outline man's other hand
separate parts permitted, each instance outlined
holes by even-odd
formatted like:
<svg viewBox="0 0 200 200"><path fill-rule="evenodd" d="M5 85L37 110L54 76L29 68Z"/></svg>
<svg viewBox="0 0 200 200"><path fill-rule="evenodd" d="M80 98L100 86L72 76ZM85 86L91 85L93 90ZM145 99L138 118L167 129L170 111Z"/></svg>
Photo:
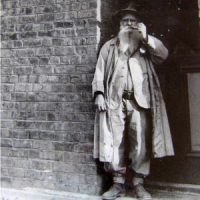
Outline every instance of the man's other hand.
<svg viewBox="0 0 200 200"><path fill-rule="evenodd" d="M95 99L95 105L97 108L99 112L104 111L106 111L106 106L104 96L102 94L98 94Z"/></svg>

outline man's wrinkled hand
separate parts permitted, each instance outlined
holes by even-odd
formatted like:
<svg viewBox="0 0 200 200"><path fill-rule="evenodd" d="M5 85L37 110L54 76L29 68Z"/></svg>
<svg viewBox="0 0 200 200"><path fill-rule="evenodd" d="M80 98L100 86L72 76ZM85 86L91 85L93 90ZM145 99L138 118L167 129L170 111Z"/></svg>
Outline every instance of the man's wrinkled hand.
<svg viewBox="0 0 200 200"><path fill-rule="evenodd" d="M138 31L141 33L142 37L143 40L147 40L147 30L145 24L142 23L138 23Z"/></svg>
<svg viewBox="0 0 200 200"><path fill-rule="evenodd" d="M95 105L99 112L106 111L107 110L106 107L104 96L102 94L98 94L95 99Z"/></svg>

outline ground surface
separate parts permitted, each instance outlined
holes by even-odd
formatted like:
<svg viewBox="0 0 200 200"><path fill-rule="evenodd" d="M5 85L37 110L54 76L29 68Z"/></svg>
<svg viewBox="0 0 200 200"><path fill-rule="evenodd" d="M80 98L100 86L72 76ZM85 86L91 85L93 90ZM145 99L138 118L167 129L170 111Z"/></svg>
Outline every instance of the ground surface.
<svg viewBox="0 0 200 200"><path fill-rule="evenodd" d="M1 188L1 196L0 200L101 200L101 196L91 196L83 194L77 194L65 192L52 191L46 190L40 190L36 189L28 188L21 190L17 190L11 189ZM152 195L154 200L200 200L200 194L196 193L183 192L175 191L155 190L151 190ZM131 192L129 192L127 196L122 198L118 198L117 200L137 200Z"/></svg>
<svg viewBox="0 0 200 200"><path fill-rule="evenodd" d="M151 195L152 193L153 200L181 200L179 199L184 200L200 200L200 194L196 193L182 192L176 191L172 191L156 190L151 190ZM134 200L134 199L136 200L136 198L134 198L134 195L130 193L130 194L127 195L127 197L119 198L116 200Z"/></svg>

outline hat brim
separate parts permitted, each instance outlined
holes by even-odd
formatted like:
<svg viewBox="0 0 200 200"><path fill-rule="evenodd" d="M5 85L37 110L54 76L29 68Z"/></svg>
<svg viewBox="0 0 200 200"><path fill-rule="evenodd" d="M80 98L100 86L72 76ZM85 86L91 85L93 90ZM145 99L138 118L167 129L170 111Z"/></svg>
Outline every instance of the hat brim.
<svg viewBox="0 0 200 200"><path fill-rule="evenodd" d="M135 16L140 20L141 18L141 16L138 11L130 9L123 9L119 11L118 11L113 14L112 19L114 21L119 21L123 16L127 14L131 14Z"/></svg>

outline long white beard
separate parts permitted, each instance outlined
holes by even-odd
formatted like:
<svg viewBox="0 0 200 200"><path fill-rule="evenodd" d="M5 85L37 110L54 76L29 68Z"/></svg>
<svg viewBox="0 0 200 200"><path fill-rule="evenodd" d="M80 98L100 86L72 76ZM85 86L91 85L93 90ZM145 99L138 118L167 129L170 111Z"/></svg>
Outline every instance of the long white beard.
<svg viewBox="0 0 200 200"><path fill-rule="evenodd" d="M141 38L141 35L137 29L135 29L124 27L126 28L123 28L119 31L118 36L120 42L119 43L119 48L122 52L128 56L132 55L136 50L139 46Z"/></svg>

